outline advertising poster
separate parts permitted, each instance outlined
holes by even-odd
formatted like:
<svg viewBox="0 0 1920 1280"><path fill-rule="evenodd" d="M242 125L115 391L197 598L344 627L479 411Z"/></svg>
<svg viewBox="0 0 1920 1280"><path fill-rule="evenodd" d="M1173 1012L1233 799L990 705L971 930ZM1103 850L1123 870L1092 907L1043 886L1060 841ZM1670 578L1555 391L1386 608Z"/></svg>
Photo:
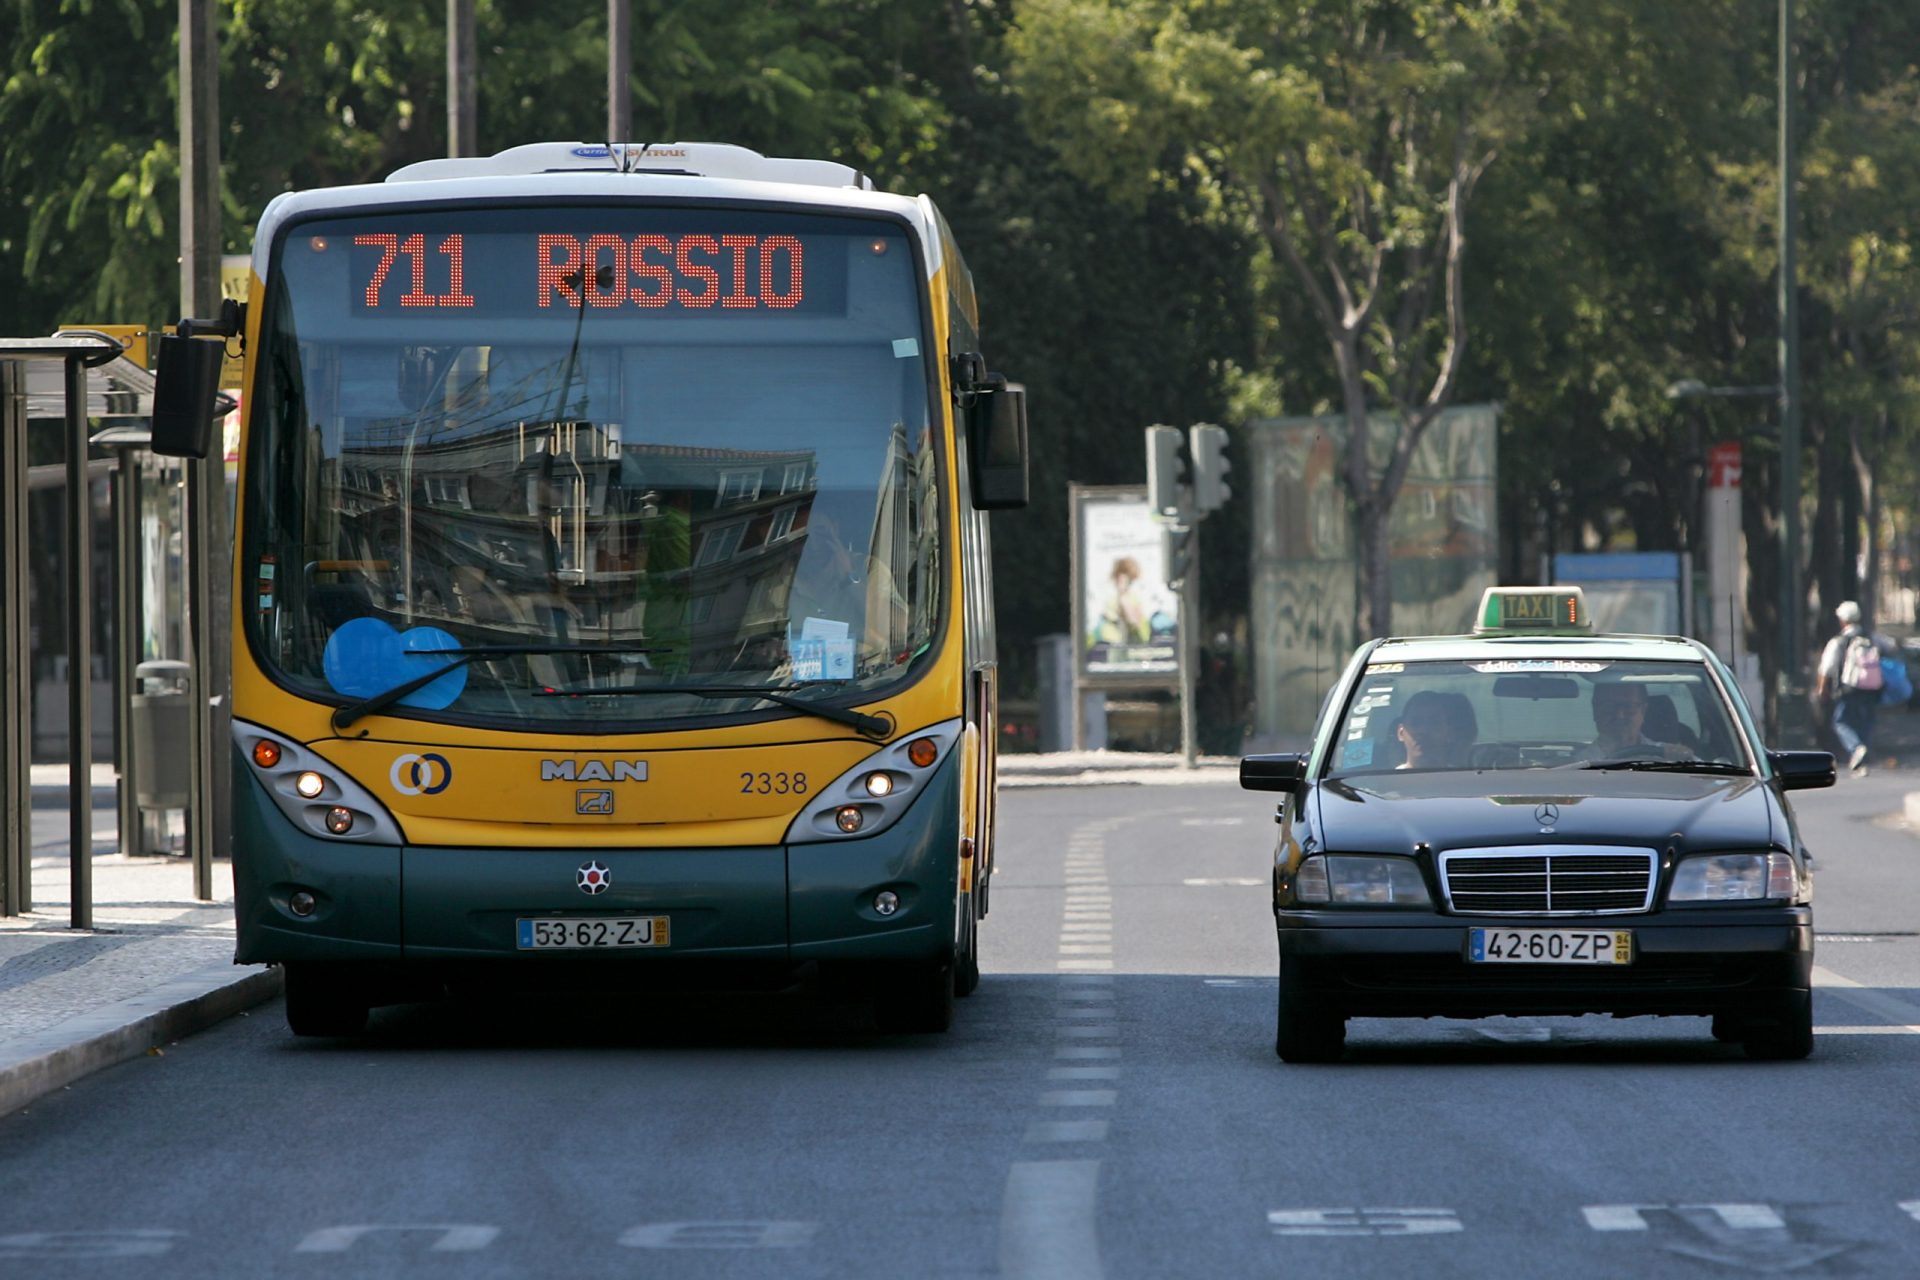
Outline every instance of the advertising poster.
<svg viewBox="0 0 1920 1280"><path fill-rule="evenodd" d="M1143 492L1118 495L1081 494L1078 504L1078 644L1082 672L1087 684L1174 681L1178 675L1178 598L1167 585L1162 526L1154 519Z"/></svg>

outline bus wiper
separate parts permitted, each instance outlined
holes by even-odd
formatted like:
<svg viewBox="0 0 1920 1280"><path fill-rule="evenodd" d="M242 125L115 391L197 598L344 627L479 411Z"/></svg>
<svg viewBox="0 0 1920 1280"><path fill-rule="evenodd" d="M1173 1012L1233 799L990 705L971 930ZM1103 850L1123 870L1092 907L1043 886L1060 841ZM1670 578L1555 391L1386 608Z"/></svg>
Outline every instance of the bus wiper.
<svg viewBox="0 0 1920 1280"><path fill-rule="evenodd" d="M1700 773L1751 776L1752 770L1745 766L1718 761L1631 759L1612 761L1594 761L1583 764L1582 768L1592 770L1619 770Z"/></svg>
<svg viewBox="0 0 1920 1280"><path fill-rule="evenodd" d="M853 728L865 737L882 740L893 730L891 718L871 715L851 709L825 705L787 695L810 686L805 685L769 686L701 684L571 688L537 691L535 697L618 696L641 696L687 694L700 697L729 697L748 696Z"/></svg>
<svg viewBox="0 0 1920 1280"><path fill-rule="evenodd" d="M446 674L476 659L496 657L563 654L568 655L643 655L664 651L656 648L628 646L602 646L578 644L547 644L543 645L500 645L450 649L429 649L409 650L411 654L434 655L451 655L450 660L441 666L379 693L338 708L332 713L331 722L336 732L342 731L359 719L381 711Z"/></svg>

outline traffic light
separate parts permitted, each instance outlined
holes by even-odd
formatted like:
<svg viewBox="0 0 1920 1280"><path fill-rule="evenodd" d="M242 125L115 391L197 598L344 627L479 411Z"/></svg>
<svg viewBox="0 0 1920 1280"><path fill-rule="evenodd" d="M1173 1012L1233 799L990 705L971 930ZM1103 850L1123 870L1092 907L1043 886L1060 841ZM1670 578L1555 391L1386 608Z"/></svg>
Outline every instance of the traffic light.
<svg viewBox="0 0 1920 1280"><path fill-rule="evenodd" d="M1192 494L1186 434L1174 427L1157 425L1146 428L1148 491L1150 505L1157 516L1184 524L1191 516Z"/></svg>
<svg viewBox="0 0 1920 1280"><path fill-rule="evenodd" d="M1197 424L1190 428L1191 454L1193 461L1193 482L1194 506L1198 514L1203 516L1223 506L1232 495L1228 480L1231 464L1226 455L1228 433L1225 428L1211 424Z"/></svg>

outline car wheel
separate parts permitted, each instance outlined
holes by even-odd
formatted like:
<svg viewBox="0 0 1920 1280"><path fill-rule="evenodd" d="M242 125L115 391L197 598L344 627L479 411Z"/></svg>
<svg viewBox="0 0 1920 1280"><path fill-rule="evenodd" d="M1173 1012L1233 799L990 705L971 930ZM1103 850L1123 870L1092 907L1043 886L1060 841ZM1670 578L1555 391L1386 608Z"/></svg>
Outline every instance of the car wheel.
<svg viewBox="0 0 1920 1280"><path fill-rule="evenodd" d="M1794 992L1782 997L1776 1013L1754 1019L1747 1025L1744 1041L1747 1057L1758 1060L1800 1060L1809 1056L1814 1046L1814 1038L1810 992Z"/></svg>
<svg viewBox="0 0 1920 1280"><path fill-rule="evenodd" d="M288 1026L295 1035L306 1037L346 1037L360 1034L366 1027L371 1003L364 993L337 974L320 967L303 964L285 965L285 1007Z"/></svg>
<svg viewBox="0 0 1920 1280"><path fill-rule="evenodd" d="M1275 1050L1281 1060L1290 1063L1324 1063L1338 1060L1343 1053L1346 1018L1324 1003L1298 990L1298 984L1290 982L1284 966L1280 978L1277 1008Z"/></svg>
<svg viewBox="0 0 1920 1280"><path fill-rule="evenodd" d="M954 992L957 997L969 997L977 988L980 981L979 948L979 922L975 914L975 902L969 894L963 900L960 923L964 936L963 944L957 951L954 967Z"/></svg>
<svg viewBox="0 0 1920 1280"><path fill-rule="evenodd" d="M874 996L875 1021L883 1031L906 1033L936 1033L945 1031L951 1026L955 994L955 975L952 963L915 966L883 976Z"/></svg>

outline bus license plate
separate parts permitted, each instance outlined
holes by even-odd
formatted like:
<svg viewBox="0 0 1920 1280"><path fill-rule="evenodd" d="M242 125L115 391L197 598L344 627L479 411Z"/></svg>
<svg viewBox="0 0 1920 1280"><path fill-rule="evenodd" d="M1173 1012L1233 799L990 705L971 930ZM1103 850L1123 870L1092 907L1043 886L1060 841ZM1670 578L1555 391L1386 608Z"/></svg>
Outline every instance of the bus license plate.
<svg viewBox="0 0 1920 1280"><path fill-rule="evenodd" d="M668 916L641 916L637 917L554 918L522 918L517 920L517 950L622 948L662 948L670 945L670 925Z"/></svg>
<svg viewBox="0 0 1920 1280"><path fill-rule="evenodd" d="M1632 935L1630 930L1599 930L1472 928L1469 932L1467 959L1470 963L1591 964L1607 965L1629 964L1632 958Z"/></svg>

